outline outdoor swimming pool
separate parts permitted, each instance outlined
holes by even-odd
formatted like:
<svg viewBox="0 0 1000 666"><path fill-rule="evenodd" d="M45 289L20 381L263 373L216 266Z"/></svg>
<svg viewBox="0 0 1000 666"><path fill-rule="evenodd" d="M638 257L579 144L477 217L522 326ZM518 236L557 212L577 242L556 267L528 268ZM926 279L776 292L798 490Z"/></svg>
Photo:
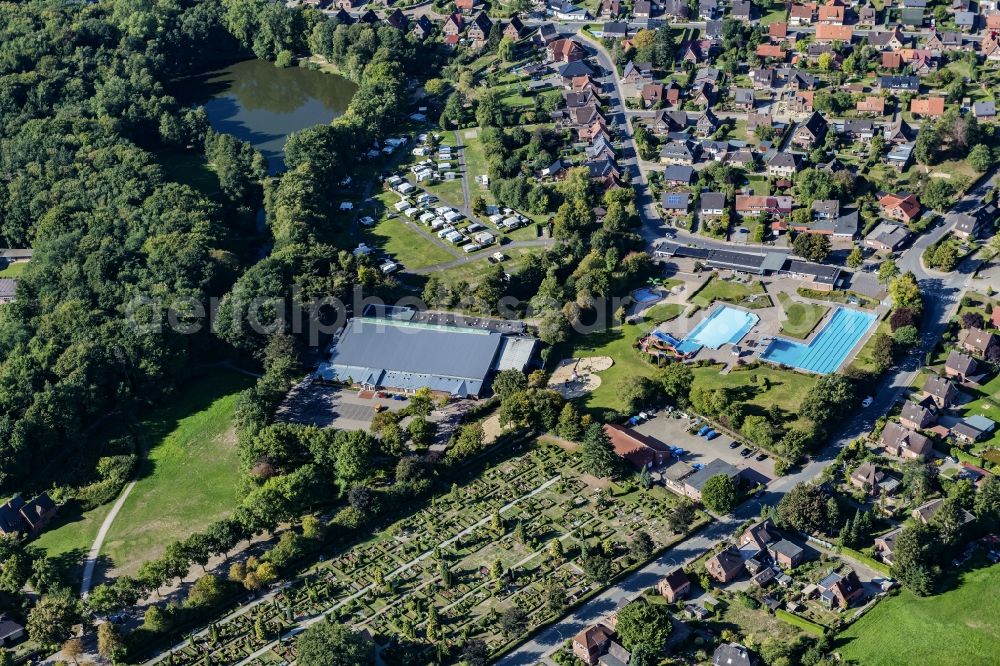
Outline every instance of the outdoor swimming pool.
<svg viewBox="0 0 1000 666"><path fill-rule="evenodd" d="M727 306L720 306L694 328L677 347L678 351L685 354L694 352L703 347L718 349L725 344L736 344L758 323L759 317L755 314Z"/></svg>
<svg viewBox="0 0 1000 666"><path fill-rule="evenodd" d="M765 360L821 374L828 374L837 370L851 351L865 335L876 320L876 314L867 312L839 307L828 322L807 345L782 338L774 338L760 357Z"/></svg>

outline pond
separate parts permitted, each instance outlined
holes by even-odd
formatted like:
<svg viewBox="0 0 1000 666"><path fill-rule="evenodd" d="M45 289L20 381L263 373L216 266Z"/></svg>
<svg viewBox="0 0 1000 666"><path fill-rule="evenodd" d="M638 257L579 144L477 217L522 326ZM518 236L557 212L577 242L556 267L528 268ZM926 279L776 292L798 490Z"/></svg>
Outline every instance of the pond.
<svg viewBox="0 0 1000 666"><path fill-rule="evenodd" d="M330 122L344 113L357 88L354 83L338 75L299 67L279 68L270 62L252 59L236 62L224 68L204 73L182 82L183 90L177 93L187 103L204 105L212 128L249 142L266 157L271 174L284 170L283 148L288 135L295 131Z"/></svg>

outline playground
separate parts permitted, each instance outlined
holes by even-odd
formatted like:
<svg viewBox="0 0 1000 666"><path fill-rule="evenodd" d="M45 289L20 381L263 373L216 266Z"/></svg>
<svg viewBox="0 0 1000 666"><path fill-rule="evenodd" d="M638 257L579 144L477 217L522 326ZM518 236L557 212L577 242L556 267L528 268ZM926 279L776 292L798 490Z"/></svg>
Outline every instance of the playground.
<svg viewBox="0 0 1000 666"><path fill-rule="evenodd" d="M607 370L613 366L613 360L608 355L582 358L571 358L562 360L552 374L549 380L548 386L567 399L575 399L591 393L601 385L601 378L597 373Z"/></svg>

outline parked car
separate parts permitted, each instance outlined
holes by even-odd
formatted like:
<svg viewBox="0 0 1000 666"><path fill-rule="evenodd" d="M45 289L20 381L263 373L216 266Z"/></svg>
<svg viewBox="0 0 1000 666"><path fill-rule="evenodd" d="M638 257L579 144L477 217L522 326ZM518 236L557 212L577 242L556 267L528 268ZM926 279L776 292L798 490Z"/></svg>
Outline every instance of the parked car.
<svg viewBox="0 0 1000 666"><path fill-rule="evenodd" d="M712 440L715 438L720 436L719 433L713 430L710 430L705 436L706 440Z"/></svg>
<svg viewBox="0 0 1000 666"><path fill-rule="evenodd" d="M767 454L762 452L763 453L758 454L755 458L756 461L761 461L766 460L768 456Z"/></svg>
<svg viewBox="0 0 1000 666"><path fill-rule="evenodd" d="M734 441L729 444L729 448L731 449L735 449L739 447L740 445L738 441Z"/></svg>
<svg viewBox="0 0 1000 666"><path fill-rule="evenodd" d="M752 453L751 449L747 448L743 448L740 452L740 455L745 458L751 454Z"/></svg>

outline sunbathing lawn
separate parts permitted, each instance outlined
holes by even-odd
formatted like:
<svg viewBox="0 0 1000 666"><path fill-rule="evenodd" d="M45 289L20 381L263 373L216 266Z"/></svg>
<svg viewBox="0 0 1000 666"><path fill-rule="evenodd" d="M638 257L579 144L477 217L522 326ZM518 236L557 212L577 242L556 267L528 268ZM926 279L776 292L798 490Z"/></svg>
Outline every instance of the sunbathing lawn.
<svg viewBox="0 0 1000 666"><path fill-rule="evenodd" d="M745 390L748 394L744 399L751 414L763 415L771 405L776 405L791 416L790 423L798 420L797 413L803 397L817 381L817 376L786 370L765 363L753 369L738 368L725 375L719 373L720 366L693 367L695 385L711 389L725 387ZM756 384L751 379L751 375L756 375ZM767 388L763 388L766 380Z"/></svg>
<svg viewBox="0 0 1000 666"><path fill-rule="evenodd" d="M872 666L894 666L900 663L901 655L919 655L920 666L950 666L956 664L976 664L995 663L997 646L1000 642L1000 596L994 593L1000 586L1000 566L995 565L963 574L959 587L939 595L920 598L905 590L893 597L882 600L876 607L838 636L837 648L846 662Z"/></svg>
<svg viewBox="0 0 1000 666"><path fill-rule="evenodd" d="M781 334L802 339L807 338L812 331L828 312L829 308L819 305L797 301L786 293L780 292L777 296L785 313L785 318L781 324Z"/></svg>
<svg viewBox="0 0 1000 666"><path fill-rule="evenodd" d="M405 221L403 217L383 219L365 233L365 240L370 245L382 249L405 267L411 269L429 266L454 260L455 256L419 232L415 227L416 223Z"/></svg>
<svg viewBox="0 0 1000 666"><path fill-rule="evenodd" d="M151 447L139 480L109 531L101 555L109 558L118 573L134 573L141 564L162 554L168 543L185 537L230 514L235 509L239 472L235 436L231 423L237 394L253 384L254 378L227 371L216 371L211 375L195 380L178 392L171 404L142 420L142 425Z"/></svg>
<svg viewBox="0 0 1000 666"><path fill-rule="evenodd" d="M642 313L644 320L653 324L657 324L672 320L679 316L684 311L685 306L673 303L662 303L653 306Z"/></svg>
<svg viewBox="0 0 1000 666"><path fill-rule="evenodd" d="M965 388L961 389L967 393L971 393L977 396L975 400L965 405L961 416L981 415L996 421L1000 421L1000 375L992 379L975 391ZM974 451L980 451L985 448L991 448L996 446L998 442L998 434L995 430L975 444Z"/></svg>
<svg viewBox="0 0 1000 666"><path fill-rule="evenodd" d="M713 277L707 281L701 289L688 299L692 302L706 309L715 301L721 301L753 309L769 307L772 305L761 282L756 280L749 284L728 281L717 277Z"/></svg>

